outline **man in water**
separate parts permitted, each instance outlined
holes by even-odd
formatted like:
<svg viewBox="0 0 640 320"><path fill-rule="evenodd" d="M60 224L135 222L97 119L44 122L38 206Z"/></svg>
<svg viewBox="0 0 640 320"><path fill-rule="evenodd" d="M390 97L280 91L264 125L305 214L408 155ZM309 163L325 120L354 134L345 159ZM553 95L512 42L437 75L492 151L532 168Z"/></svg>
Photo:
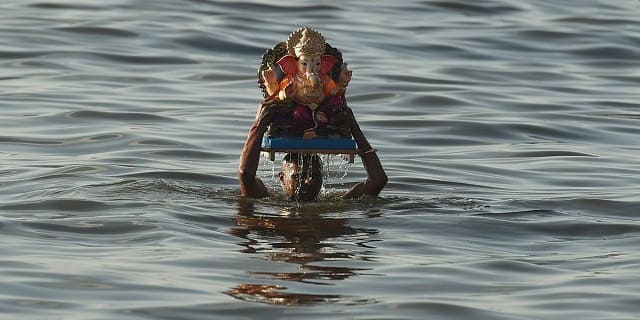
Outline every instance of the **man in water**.
<svg viewBox="0 0 640 320"><path fill-rule="evenodd" d="M267 100L260 105L259 113L251 127L240 158L239 170L240 188L241 194L250 197L261 198L269 196L269 191L256 174L260 159L261 143L265 132L276 114L283 108L282 104L271 103ZM308 201L316 199L321 189L322 183L322 165L318 155L289 154L283 159L282 170L279 175L285 195L295 200ZM346 199L355 198L365 195L377 196L387 183L387 177L376 153L376 149L372 148L360 128L350 108L345 107L348 116L347 122L358 148L358 152L368 176L366 180L355 185L342 197Z"/></svg>

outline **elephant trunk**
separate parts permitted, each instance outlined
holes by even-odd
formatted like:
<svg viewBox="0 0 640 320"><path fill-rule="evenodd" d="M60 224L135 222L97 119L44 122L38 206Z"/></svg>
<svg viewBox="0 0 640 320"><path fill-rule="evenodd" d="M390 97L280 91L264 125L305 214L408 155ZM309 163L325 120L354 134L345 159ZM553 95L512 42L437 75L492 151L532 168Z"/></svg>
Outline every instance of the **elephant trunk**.
<svg viewBox="0 0 640 320"><path fill-rule="evenodd" d="M309 72L307 74L306 72L306 77L312 88L315 89L319 87L320 85L320 78L318 74L317 73Z"/></svg>

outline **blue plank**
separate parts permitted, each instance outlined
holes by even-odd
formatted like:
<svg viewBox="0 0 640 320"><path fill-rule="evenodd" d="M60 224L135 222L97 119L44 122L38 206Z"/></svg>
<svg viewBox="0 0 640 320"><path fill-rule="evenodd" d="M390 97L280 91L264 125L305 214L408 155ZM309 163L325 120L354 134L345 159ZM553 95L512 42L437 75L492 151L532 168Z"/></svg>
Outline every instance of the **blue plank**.
<svg viewBox="0 0 640 320"><path fill-rule="evenodd" d="M297 137L272 137L264 136L262 143L262 147L264 151L275 150L294 150L298 149L303 150L311 150L315 149L322 150L340 150L351 151L356 150L356 144L354 140L350 138L344 138L334 139L326 138L304 139Z"/></svg>

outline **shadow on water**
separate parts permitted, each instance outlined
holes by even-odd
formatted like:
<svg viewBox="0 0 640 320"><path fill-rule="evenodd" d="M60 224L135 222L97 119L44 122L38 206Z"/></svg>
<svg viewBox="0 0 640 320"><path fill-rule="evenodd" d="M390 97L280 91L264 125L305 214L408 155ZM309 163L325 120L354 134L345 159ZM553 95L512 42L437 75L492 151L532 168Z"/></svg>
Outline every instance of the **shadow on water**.
<svg viewBox="0 0 640 320"><path fill-rule="evenodd" d="M369 261L375 254L375 248L370 244L378 233L378 229L358 228L350 225L352 218L348 218L334 216L336 205L302 204L292 207L280 207L275 215L260 212L256 202L239 200L237 204L237 214L234 220L236 225L227 232L244 240L238 243L243 248L239 251L251 255L258 254L266 260L281 263L286 270L247 270L251 277L262 281L258 283L243 283L227 290L225 294L244 301L293 306L333 303L342 304L363 304L376 302L371 300L336 294L289 292L289 288L283 284L263 283L264 279L281 283L289 282L314 286L322 286L331 285L338 281L354 277L371 269L351 267L352 261ZM336 262L345 262L343 266L335 266ZM321 263L330 261L332 265L328 266ZM355 250L346 247L355 246ZM295 266L294 271L288 266Z"/></svg>

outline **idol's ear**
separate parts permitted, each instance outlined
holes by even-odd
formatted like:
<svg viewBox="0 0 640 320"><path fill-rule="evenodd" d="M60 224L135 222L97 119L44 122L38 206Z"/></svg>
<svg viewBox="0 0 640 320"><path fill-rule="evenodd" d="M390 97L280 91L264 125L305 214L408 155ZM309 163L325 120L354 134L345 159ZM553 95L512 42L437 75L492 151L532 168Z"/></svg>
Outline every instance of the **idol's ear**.
<svg viewBox="0 0 640 320"><path fill-rule="evenodd" d="M295 57L289 54L287 54L277 61L277 63L281 68L285 74L294 75L297 73L297 62Z"/></svg>
<svg viewBox="0 0 640 320"><path fill-rule="evenodd" d="M337 59L332 55L322 55L321 58L321 63L319 71L320 74L328 74L333 68L337 62Z"/></svg>

